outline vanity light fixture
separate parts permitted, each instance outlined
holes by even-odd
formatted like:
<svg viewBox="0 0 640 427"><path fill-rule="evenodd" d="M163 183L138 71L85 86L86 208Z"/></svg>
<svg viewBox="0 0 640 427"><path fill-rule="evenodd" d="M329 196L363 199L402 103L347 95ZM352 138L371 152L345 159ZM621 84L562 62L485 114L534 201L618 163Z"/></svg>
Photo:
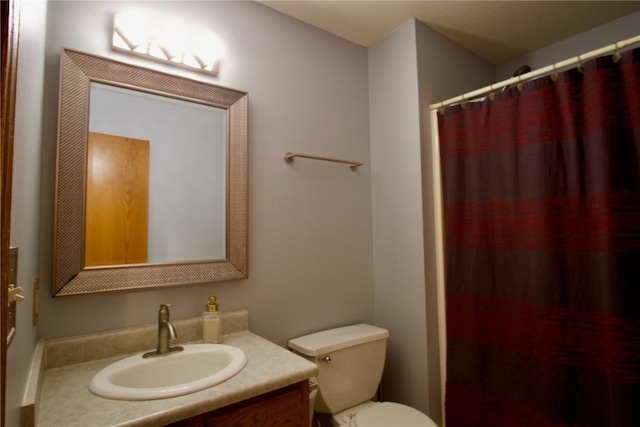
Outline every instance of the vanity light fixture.
<svg viewBox="0 0 640 427"><path fill-rule="evenodd" d="M217 75L223 49L219 40L209 33L195 33L176 23L160 25L152 23L143 15L134 12L125 14L115 14L114 19L112 45L113 49L141 55L165 62L209 72Z"/></svg>

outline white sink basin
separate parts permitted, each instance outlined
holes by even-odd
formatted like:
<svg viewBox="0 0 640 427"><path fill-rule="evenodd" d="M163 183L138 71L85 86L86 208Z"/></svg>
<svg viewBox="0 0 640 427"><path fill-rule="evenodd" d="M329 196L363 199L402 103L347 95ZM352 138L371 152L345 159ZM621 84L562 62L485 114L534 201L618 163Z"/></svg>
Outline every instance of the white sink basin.
<svg viewBox="0 0 640 427"><path fill-rule="evenodd" d="M123 400L150 400L178 396L201 390L223 382L231 378L243 369L247 361L246 355L241 349L223 344L184 344L184 351L143 359L142 353L115 362L103 369L95 375L89 386L91 392L102 397Z"/></svg>

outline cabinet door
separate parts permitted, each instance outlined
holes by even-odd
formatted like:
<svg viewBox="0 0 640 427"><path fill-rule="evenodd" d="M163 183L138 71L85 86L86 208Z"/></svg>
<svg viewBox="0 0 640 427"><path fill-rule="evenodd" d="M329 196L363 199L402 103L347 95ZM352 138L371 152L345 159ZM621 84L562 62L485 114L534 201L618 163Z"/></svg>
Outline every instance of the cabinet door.
<svg viewBox="0 0 640 427"><path fill-rule="evenodd" d="M305 380L304 384L299 384L260 396L256 399L252 399L248 402L243 402L243 406L231 407L227 410L223 409L205 418L205 426L210 427L301 427L309 425L309 405L308 384Z"/></svg>
<svg viewBox="0 0 640 427"><path fill-rule="evenodd" d="M305 381L271 392L204 414L170 424L165 427L301 427L309 427L309 392L308 381Z"/></svg>

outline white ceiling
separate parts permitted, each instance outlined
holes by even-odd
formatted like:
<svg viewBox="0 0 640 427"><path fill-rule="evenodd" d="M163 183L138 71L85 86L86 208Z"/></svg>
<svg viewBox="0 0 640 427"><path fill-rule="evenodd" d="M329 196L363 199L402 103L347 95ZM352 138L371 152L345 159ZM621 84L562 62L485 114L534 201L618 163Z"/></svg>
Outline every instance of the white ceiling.
<svg viewBox="0 0 640 427"><path fill-rule="evenodd" d="M410 19L415 18L440 33L496 65L634 12L640 10L640 1L420 1L327 0L257 0L262 4L365 47L370 47ZM640 34L640 18L637 29Z"/></svg>

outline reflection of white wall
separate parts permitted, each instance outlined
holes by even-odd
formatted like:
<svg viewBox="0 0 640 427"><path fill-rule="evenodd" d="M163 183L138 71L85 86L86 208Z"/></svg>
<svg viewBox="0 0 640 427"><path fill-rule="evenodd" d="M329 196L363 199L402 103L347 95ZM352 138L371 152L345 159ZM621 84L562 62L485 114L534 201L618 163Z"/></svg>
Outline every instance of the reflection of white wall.
<svg viewBox="0 0 640 427"><path fill-rule="evenodd" d="M91 84L89 131L150 141L149 216L148 261L155 262L219 259L225 258L225 206L226 112L222 109L96 83Z"/></svg>

